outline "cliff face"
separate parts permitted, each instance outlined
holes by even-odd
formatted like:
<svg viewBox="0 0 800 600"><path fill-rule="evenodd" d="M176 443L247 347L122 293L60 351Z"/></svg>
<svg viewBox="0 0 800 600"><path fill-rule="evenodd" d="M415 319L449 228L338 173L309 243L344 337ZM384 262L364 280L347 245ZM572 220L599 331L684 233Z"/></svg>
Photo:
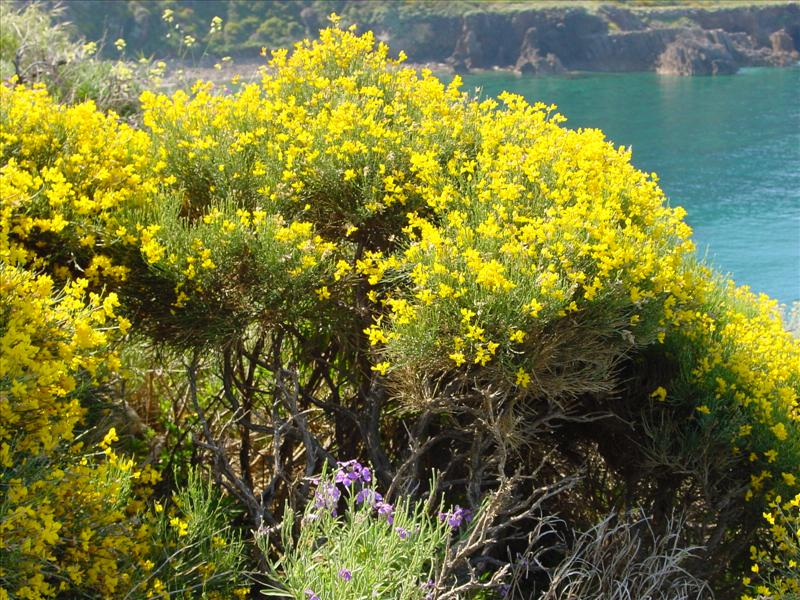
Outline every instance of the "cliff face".
<svg viewBox="0 0 800 600"><path fill-rule="evenodd" d="M782 66L797 63L800 44L800 4L743 6L717 9L682 8L667 10L625 9L615 5L603 6L592 13L583 8L538 9L534 7L513 11L479 11L457 16L424 17L389 28L380 23L368 24L395 48L403 48L413 62L438 62L450 64L457 72L498 67L533 73L555 73L566 70L609 71L655 71L681 75L734 73L742 66Z"/></svg>

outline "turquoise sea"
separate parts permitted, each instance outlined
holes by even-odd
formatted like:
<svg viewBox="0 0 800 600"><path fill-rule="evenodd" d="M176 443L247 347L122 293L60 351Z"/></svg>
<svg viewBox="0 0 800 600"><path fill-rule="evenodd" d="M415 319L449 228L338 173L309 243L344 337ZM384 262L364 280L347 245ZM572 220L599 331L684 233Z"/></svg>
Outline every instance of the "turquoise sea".
<svg viewBox="0 0 800 600"><path fill-rule="evenodd" d="M800 66L785 69L747 68L732 76L706 77L659 76L653 73L615 74L588 74L551 77L516 76L510 73L493 72L464 76L465 91L481 88L481 97L494 96L507 89L534 101L557 104L569 127L601 128L616 145L632 146L634 164L642 170L656 172L672 206L684 206L700 254L719 270L732 276L736 281L787 303L800 300Z"/></svg>

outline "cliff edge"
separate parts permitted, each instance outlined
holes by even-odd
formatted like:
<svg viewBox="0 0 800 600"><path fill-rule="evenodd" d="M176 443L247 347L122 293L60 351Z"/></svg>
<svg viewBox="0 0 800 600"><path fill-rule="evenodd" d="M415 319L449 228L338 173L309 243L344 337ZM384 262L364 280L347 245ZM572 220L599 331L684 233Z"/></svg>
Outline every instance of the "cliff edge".
<svg viewBox="0 0 800 600"><path fill-rule="evenodd" d="M568 70L621 72L630 71L657 71L661 73L683 75L709 75L734 73L742 66L784 66L795 64L800 58L800 3L765 3L722 5L704 8L690 7L665 8L625 7L618 4L544 7L535 3L517 3L506 8L497 4L459 14L423 14L389 23L382 19L360 25L374 31L393 48L404 50L413 63L446 63L459 73L475 69L505 68L527 73L550 74Z"/></svg>

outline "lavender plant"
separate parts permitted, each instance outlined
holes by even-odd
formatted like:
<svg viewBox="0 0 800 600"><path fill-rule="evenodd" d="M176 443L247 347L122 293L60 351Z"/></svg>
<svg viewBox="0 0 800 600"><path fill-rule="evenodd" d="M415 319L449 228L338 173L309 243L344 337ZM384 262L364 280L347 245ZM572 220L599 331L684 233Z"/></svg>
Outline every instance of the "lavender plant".
<svg viewBox="0 0 800 600"><path fill-rule="evenodd" d="M458 506L446 511L441 503L436 506L432 496L426 501L405 497L391 504L377 491L371 469L355 461L339 462L334 473L324 472L314 480L315 490L298 524L288 506L278 531L282 554L270 549L269 530L261 529L256 535L256 540L268 563L268 572L277 584L266 595L303 600L321 599L330 600L357 598L386 598L405 600L432 598L435 585L433 578L443 560L452 536L467 526L471 519L471 512ZM300 530L297 539L292 535L296 528Z"/></svg>

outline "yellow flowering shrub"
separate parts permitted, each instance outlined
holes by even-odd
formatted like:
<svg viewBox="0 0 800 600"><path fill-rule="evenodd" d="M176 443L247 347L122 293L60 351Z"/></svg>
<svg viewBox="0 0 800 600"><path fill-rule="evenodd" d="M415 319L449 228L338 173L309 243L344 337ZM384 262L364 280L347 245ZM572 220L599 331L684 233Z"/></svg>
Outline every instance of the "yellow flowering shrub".
<svg viewBox="0 0 800 600"><path fill-rule="evenodd" d="M559 401L603 395L619 385L619 362L646 347L681 365L676 378L659 380L647 393L666 406L690 408L687 428L706 432L732 451L753 499L796 491L800 446L798 430L799 346L783 329L774 306L744 290L717 283L715 275L697 262L682 208L669 208L654 176L635 170L625 149L614 147L596 130L567 130L553 108L509 94L478 102L459 90L459 80L444 86L430 72L401 67L373 37L333 28L323 31L319 41L299 43L291 54L277 51L260 79L231 95L217 94L211 84L197 83L191 94L143 95L144 123L152 137L152 162L162 183L162 198L146 213L132 213L128 228L141 227L142 236L128 301L147 314L155 333L182 346L236 339L254 324L269 328L290 325L310 335L332 336L350 348L357 327L371 352L370 377L386 377L401 397L409 398L418 379L460 378L489 384L520 403L544 398Z"/></svg>
<svg viewBox="0 0 800 600"><path fill-rule="evenodd" d="M762 547L750 546L751 569L743 581L752 595L743 595L741 600L754 600L754 598L768 598L772 600L789 600L800 597L800 493L793 498L784 502L779 495L769 505L763 516L768 528L765 534L765 543Z"/></svg>
<svg viewBox="0 0 800 600"><path fill-rule="evenodd" d="M542 442L535 411L547 404L589 414L624 407L629 421L656 407L684 432L725 451L724 477L743 492L718 510L760 513L769 502L776 524L779 497L795 497L800 486L800 344L784 331L775 303L725 282L697 262L683 210L668 206L655 178L632 167L629 152L606 141L599 130L566 130L554 107L529 104L511 93L479 102L461 91L458 78L446 86L430 73L402 67L373 36L332 28L322 31L319 40L274 53L260 80L227 95L200 81L190 93L142 94L142 130L131 129L88 105L58 107L41 89L2 89L0 256L7 271L41 296L38 318L68 323L53 365L25 357L37 326L26 324L24 302L10 307L9 346L20 374L51 368L27 388L9 378L4 436L26 429L24 418L13 411L24 402L54 405L30 424L31 437L2 446L10 469L20 452L48 452L71 436L82 412L69 373L99 369L105 319L113 320L117 299L142 331L167 344L223 361L220 392L209 392L218 411L209 423L236 423L240 440L207 441L216 468L221 454L238 448L241 471L270 453L284 426L321 407L335 424L316 422L320 440L359 451L381 441L358 419L379 405L413 414L461 409L474 416L478 406L507 416L508 438L519 442L522 470ZM138 530L108 548L108 562L92 584L110 593L132 581L123 567L110 568L117 551L143 570L154 558L137 544L148 535ZM43 269L65 279L83 269L94 284L114 283L115 295L85 297L85 278L68 284L62 301L51 300L51 280L24 275L12 265ZM395 418L375 421L388 445L369 448L374 456L398 460L408 442ZM777 540L768 556L756 550L753 559L762 571L792 569L791 546ZM35 549L54 575L60 567L46 555L66 524L53 512ZM162 532L178 542L194 534L193 521L179 512L158 517ZM226 469L231 491L256 499L258 482ZM158 596L179 585L155 576L136 589ZM671 446L676 478L688 477L681 466L693 459L676 443ZM723 524L720 539L775 523ZM297 406L279 404L287 372L293 374ZM134 469L112 454L101 469ZM632 369L642 367L641 388L627 387ZM473 420L447 423L472 435ZM120 490L103 492L121 511ZM713 514L719 490L700 509ZM705 542L712 525L698 527Z"/></svg>
<svg viewBox="0 0 800 600"><path fill-rule="evenodd" d="M120 123L113 113L103 114L90 102L69 106L57 104L43 88L7 87L0 87L0 196L3 200L0 216L0 258L6 263L26 265L36 269L46 268L61 280L79 274L95 283L124 279L125 269L113 263L108 253L109 246L134 235L119 228L116 215L121 207L131 205L152 194L155 187L145 167L149 142L146 134Z"/></svg>
<svg viewBox="0 0 800 600"><path fill-rule="evenodd" d="M133 459L118 455L111 446L118 438L113 427L95 447L86 446L80 429L85 411L80 399L96 393L105 376L119 365L107 338L127 323L113 312L118 303L114 294L103 297L85 292L87 280L75 280L58 294L49 275L35 276L17 267L1 264L0 275L0 431L0 598L38 599L55 597L128 598L159 598L193 586L216 594L241 588L240 577L243 551L211 490L194 481L170 503L169 516L144 504L160 476L151 466L137 467Z"/></svg>
<svg viewBox="0 0 800 600"><path fill-rule="evenodd" d="M100 462L83 450L84 442L76 439L77 428L85 411L80 402L119 361L110 351L107 336L121 326L114 312L118 302L114 294L103 297L85 292L87 280L76 280L58 294L49 275L35 276L13 265L3 264L0 268L0 346L3 358L0 367L0 480L3 492L0 525L2 548L0 563L0 584L11 597L32 599L50 597L68 589L86 589L110 596L124 587L133 574L131 561L149 549L130 521L130 512L142 507L131 496L133 482L154 483L156 475L149 470L136 471L131 460L120 458L110 448L113 430L99 446Z"/></svg>
<svg viewBox="0 0 800 600"><path fill-rule="evenodd" d="M680 338L677 349L685 368L684 389L690 390L693 407L704 426L722 428L728 437L734 454L742 456L749 464L753 475L745 498L750 501L755 495L795 494L800 487L800 400L800 343L784 328L778 303L763 295L757 297L745 287L738 288L731 282L720 283L708 280L698 282L693 288L696 303L679 312L671 313L675 337Z"/></svg>

